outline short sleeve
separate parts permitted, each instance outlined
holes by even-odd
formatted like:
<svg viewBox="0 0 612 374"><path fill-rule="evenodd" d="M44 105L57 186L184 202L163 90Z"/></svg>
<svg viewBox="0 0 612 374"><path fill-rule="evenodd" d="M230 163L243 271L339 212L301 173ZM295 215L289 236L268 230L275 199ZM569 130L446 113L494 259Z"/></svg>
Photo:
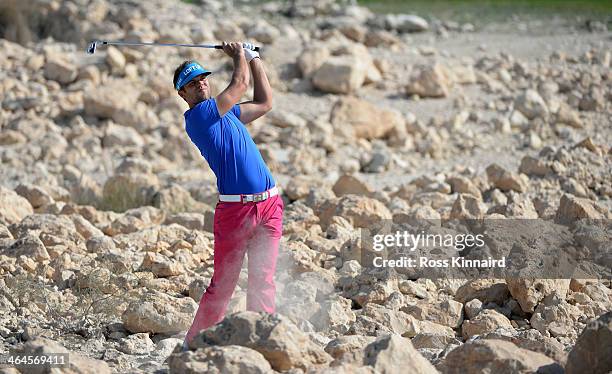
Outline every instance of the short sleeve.
<svg viewBox="0 0 612 374"><path fill-rule="evenodd" d="M217 121L221 118L219 114L215 99L211 98L202 102L194 108L196 111L199 117L201 117L205 122L209 123L213 123Z"/></svg>
<svg viewBox="0 0 612 374"><path fill-rule="evenodd" d="M236 118L240 119L241 109L239 104L235 104L231 109L231 111L236 117Z"/></svg>

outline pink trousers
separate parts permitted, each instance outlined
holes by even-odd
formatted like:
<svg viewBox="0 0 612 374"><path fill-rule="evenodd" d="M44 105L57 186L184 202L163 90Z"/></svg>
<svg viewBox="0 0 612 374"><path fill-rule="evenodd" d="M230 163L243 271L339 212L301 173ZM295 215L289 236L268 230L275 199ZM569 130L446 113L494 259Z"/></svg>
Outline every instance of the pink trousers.
<svg viewBox="0 0 612 374"><path fill-rule="evenodd" d="M195 318L186 336L186 342L190 342L198 332L215 324L222 320L238 280L245 253L248 253L248 273L247 310L275 313L275 290L274 277L279 244L282 233L282 222L284 206L282 199L278 195L257 203L218 202L214 214L214 269L211 281L201 299Z"/></svg>

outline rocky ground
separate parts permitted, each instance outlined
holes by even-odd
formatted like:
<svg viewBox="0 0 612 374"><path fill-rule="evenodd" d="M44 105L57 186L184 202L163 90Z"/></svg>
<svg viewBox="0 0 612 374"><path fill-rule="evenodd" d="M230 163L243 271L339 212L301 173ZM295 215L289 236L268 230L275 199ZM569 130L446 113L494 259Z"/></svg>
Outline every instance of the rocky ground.
<svg viewBox="0 0 612 374"><path fill-rule="evenodd" d="M237 5L208 0L198 4L159 0L136 3L128 1L78 0L70 1L9 1L0 6L0 162L0 352L69 352L73 372L126 373L165 372L460 373L502 372L603 373L612 370L611 279L575 275L566 279L473 279L435 278L364 266L358 231L381 222L414 226L426 219L546 219L584 250L577 256L610 269L612 174L612 138L611 39L605 24L593 22L546 31L545 25L514 22L485 28L406 15L376 15L362 7L326 0ZM248 127L281 188L286 210L278 274L278 315L245 312L246 270L242 275L224 322L198 335L189 352L173 352L189 326L212 272L212 219L216 196L215 177L183 131L182 113L186 108L171 86L173 70L182 60L194 57L216 73L211 77L216 92L225 87L232 66L222 52L198 49L101 47L93 56L83 52L92 39L119 39L175 43L250 40L265 46L262 55L274 89L274 110Z"/></svg>

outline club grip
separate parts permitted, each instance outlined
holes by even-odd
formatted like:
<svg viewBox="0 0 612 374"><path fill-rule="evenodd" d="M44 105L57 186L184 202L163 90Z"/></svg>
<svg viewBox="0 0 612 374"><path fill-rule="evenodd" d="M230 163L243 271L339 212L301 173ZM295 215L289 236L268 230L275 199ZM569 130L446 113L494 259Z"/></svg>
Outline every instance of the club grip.
<svg viewBox="0 0 612 374"><path fill-rule="evenodd" d="M223 46L221 45L215 45L214 48L217 49L223 49ZM253 48L253 50L259 52L260 48L261 47L257 47L257 46Z"/></svg>

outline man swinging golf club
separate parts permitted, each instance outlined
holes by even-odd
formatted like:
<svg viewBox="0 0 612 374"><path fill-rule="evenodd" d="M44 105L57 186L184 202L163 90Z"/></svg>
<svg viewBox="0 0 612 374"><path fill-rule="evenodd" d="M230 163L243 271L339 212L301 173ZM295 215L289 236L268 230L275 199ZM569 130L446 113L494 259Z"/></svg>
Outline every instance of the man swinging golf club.
<svg viewBox="0 0 612 374"><path fill-rule="evenodd" d="M187 134L200 151L216 175L219 198L214 215L214 272L210 283L201 299L197 313L185 339L183 350L198 332L222 321L239 276L244 256L248 252L248 275L247 310L275 313L275 293L274 276L279 243L282 233L283 202L279 195L273 178L245 125L267 113L272 108L272 92L258 52L241 43L224 43L223 51L233 59L234 70L229 85L216 97L212 98L208 78L210 72L194 61L185 61L176 69L173 82L178 93L188 104L190 109L184 113ZM237 104L249 85L249 65L254 81L253 100Z"/></svg>

